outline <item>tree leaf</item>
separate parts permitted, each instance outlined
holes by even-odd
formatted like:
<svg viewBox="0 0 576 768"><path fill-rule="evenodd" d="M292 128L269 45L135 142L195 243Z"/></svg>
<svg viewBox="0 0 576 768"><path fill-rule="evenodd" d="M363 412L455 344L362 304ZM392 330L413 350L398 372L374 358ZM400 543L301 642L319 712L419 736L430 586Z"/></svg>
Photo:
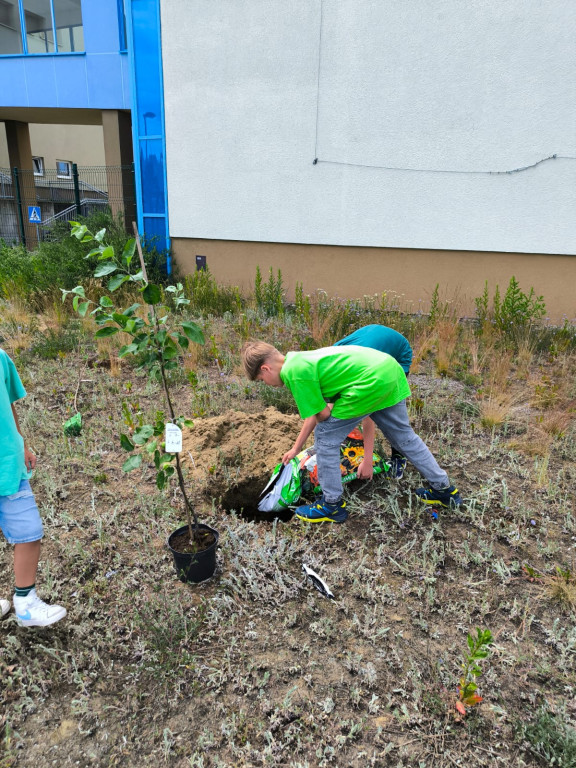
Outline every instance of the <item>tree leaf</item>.
<svg viewBox="0 0 576 768"><path fill-rule="evenodd" d="M106 296L102 296L99 302L100 306L109 308L114 306L113 303L110 298Z"/></svg>
<svg viewBox="0 0 576 768"><path fill-rule="evenodd" d="M203 345L205 342L204 336L202 331L198 325L192 322L182 322L181 326L184 333L190 340L196 343Z"/></svg>
<svg viewBox="0 0 576 768"><path fill-rule="evenodd" d="M187 350L189 347L189 343L190 343L188 338L182 334L178 334L178 342L181 348Z"/></svg>
<svg viewBox="0 0 576 768"><path fill-rule="evenodd" d="M123 314L130 317L131 316L142 306L140 303L135 303L123 311Z"/></svg>
<svg viewBox="0 0 576 768"><path fill-rule="evenodd" d="M129 322L129 318L123 314L117 313L116 312L112 314L113 321L123 328L125 328L128 322Z"/></svg>
<svg viewBox="0 0 576 768"><path fill-rule="evenodd" d="M129 268L135 252L136 242L134 238L130 238L125 245L123 250L122 259L125 264L127 268Z"/></svg>
<svg viewBox="0 0 576 768"><path fill-rule="evenodd" d="M78 313L83 317L85 316L90 303L91 302L85 301L87 302L82 302L78 307Z"/></svg>
<svg viewBox="0 0 576 768"><path fill-rule="evenodd" d="M129 279L128 275L118 274L112 277L108 283L108 289L113 292L118 289L121 285Z"/></svg>
<svg viewBox="0 0 576 768"><path fill-rule="evenodd" d="M107 326L103 328L101 328L94 333L95 338L104 338L118 333L120 329L116 327L111 326Z"/></svg>
<svg viewBox="0 0 576 768"><path fill-rule="evenodd" d="M134 432L133 437L133 442L137 445L143 445L153 434L153 427L150 425L143 425Z"/></svg>
<svg viewBox="0 0 576 768"><path fill-rule="evenodd" d="M118 353L118 358L122 358L129 354L132 354L138 351L138 345L133 343L121 347Z"/></svg>
<svg viewBox="0 0 576 768"><path fill-rule="evenodd" d="M141 466L142 460L142 456L139 454L130 456L127 460L123 465L122 470L127 473Z"/></svg>
<svg viewBox="0 0 576 768"><path fill-rule="evenodd" d="M119 268L113 263L108 262L99 265L96 269L94 273L94 277L102 277L114 272Z"/></svg>
<svg viewBox="0 0 576 768"><path fill-rule="evenodd" d="M466 716L466 710L464 705L460 701L456 701L455 706L456 710L464 717Z"/></svg>
<svg viewBox="0 0 576 768"><path fill-rule="evenodd" d="M155 305L159 303L162 299L162 295L159 286L149 283L142 289L142 295L147 304L151 305Z"/></svg>
<svg viewBox="0 0 576 768"><path fill-rule="evenodd" d="M130 452L134 450L135 446L130 440L128 436L124 434L120 434L120 440L122 448L127 451Z"/></svg>

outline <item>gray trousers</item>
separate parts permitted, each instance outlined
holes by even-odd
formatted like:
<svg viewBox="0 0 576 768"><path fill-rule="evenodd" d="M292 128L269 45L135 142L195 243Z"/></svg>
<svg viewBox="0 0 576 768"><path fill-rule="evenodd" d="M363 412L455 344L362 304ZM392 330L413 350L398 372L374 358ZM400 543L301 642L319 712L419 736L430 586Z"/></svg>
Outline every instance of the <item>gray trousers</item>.
<svg viewBox="0 0 576 768"><path fill-rule="evenodd" d="M446 488L450 484L447 473L441 469L434 457L424 442L414 431L410 425L407 410L406 399L395 405L361 417L346 419L338 419L331 416L326 420L317 424L314 434L318 467L318 477L326 502L336 503L342 495L342 483L340 467L340 445L347 435L367 415L371 417L391 444L409 460L434 489Z"/></svg>

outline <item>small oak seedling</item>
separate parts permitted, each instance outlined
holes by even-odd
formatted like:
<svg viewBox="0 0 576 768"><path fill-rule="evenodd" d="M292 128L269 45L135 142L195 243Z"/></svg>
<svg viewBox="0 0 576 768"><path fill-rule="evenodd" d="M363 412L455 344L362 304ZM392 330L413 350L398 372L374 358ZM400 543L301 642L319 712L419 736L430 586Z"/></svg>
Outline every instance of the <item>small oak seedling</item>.
<svg viewBox="0 0 576 768"><path fill-rule="evenodd" d="M476 680L483 673L478 665L479 661L487 657L489 652L488 646L493 642L490 630L482 630L477 627L477 637L475 638L469 633L467 637L467 641L469 652L464 654L464 661L462 665L463 673L458 688L458 700L455 705L458 712L463 718L466 715L467 709L479 704L483 698L477 694L477 689Z"/></svg>

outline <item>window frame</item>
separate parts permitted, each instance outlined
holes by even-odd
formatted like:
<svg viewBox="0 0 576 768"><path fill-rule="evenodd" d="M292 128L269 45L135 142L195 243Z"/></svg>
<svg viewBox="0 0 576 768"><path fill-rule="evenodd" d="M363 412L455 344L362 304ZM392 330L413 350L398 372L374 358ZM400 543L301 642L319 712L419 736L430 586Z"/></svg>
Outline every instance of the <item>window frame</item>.
<svg viewBox="0 0 576 768"><path fill-rule="evenodd" d="M33 172L34 176L41 177L45 176L45 168L44 157L40 156L32 156L33 166ZM37 171L36 168L36 161L40 161L39 164L41 170Z"/></svg>
<svg viewBox="0 0 576 768"><path fill-rule="evenodd" d="M73 164L72 161L62 160L56 159L56 173L58 179L68 179L68 180L72 179ZM58 163L67 164L69 170L69 174L65 175L59 172L58 167Z"/></svg>

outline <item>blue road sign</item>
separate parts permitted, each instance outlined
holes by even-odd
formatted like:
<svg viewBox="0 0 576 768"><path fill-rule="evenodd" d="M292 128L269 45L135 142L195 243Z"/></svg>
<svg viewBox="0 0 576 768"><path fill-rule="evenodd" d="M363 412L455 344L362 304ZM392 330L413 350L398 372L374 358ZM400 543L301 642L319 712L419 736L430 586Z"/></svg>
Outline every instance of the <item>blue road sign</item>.
<svg viewBox="0 0 576 768"><path fill-rule="evenodd" d="M38 224L41 223L41 211L40 206L28 206L28 211L29 223L34 223Z"/></svg>

